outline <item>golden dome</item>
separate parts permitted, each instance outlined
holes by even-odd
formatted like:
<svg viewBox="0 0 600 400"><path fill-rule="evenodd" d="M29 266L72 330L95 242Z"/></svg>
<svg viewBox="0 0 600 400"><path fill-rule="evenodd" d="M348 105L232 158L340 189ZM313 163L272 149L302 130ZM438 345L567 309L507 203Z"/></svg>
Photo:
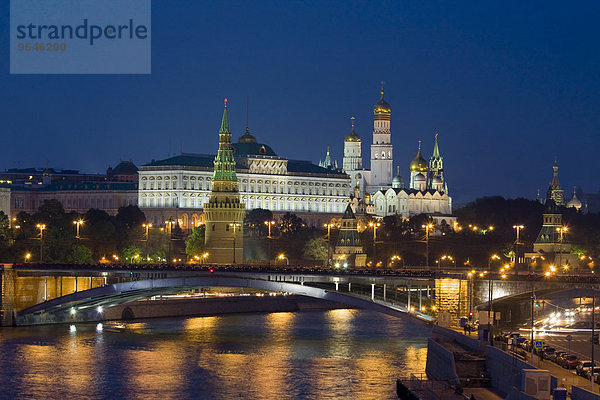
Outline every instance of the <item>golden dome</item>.
<svg viewBox="0 0 600 400"><path fill-rule="evenodd" d="M351 132L347 135L345 137L344 141L347 142L361 142L361 138L360 137L354 130L354 122L355 118L353 117L351 117L352 124L352 128Z"/></svg>
<svg viewBox="0 0 600 400"><path fill-rule="evenodd" d="M412 172L427 172L428 170L428 165L424 158L422 157L421 152L421 143L419 140L419 145L418 152L415 158L411 161L410 166L411 173Z"/></svg>

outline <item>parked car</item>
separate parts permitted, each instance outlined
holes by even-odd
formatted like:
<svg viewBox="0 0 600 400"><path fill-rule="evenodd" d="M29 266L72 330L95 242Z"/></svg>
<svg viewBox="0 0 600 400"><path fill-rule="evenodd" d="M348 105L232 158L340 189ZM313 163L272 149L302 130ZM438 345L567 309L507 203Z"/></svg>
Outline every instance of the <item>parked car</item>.
<svg viewBox="0 0 600 400"><path fill-rule="evenodd" d="M556 350L555 348L551 347L547 347L547 348L543 350L543 358L550 359L552 358Z"/></svg>
<svg viewBox="0 0 600 400"><path fill-rule="evenodd" d="M552 361L560 365L561 359L561 357L567 354L565 351L555 351L554 353L550 354L547 358Z"/></svg>
<svg viewBox="0 0 600 400"><path fill-rule="evenodd" d="M579 365L580 361L575 355L566 355L561 358L561 362L560 364L563 368L570 369L576 368Z"/></svg>
<svg viewBox="0 0 600 400"><path fill-rule="evenodd" d="M530 346L530 342L529 340L525 340L518 346L520 347L526 351L528 351L532 348Z"/></svg>
<svg viewBox="0 0 600 400"><path fill-rule="evenodd" d="M600 367L596 366L594 366L592 370L592 368L588 368L585 375L586 379L590 379L593 372L594 377L594 381L596 381L598 380L598 376L600 373Z"/></svg>
<svg viewBox="0 0 600 400"><path fill-rule="evenodd" d="M591 368L592 366L592 361L588 360L583 360L585 361L581 361L580 364L576 367L576 371L577 375L584 376L586 376L587 372L587 370ZM594 363L595 365L597 364L595 363Z"/></svg>

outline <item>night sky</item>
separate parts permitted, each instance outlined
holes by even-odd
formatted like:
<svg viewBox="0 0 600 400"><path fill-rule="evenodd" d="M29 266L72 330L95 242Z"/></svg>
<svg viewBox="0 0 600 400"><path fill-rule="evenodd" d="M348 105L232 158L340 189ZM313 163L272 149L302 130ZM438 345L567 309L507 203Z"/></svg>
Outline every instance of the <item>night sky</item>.
<svg viewBox="0 0 600 400"><path fill-rule="evenodd" d="M597 167L600 89L600 2L457 2L343 1L217 2L164 0L152 2L152 75L9 75L8 36L9 1L0 4L0 50L4 61L0 77L1 169L16 167L40 167L73 168L97 173L130 158L138 165L182 152L216 153L224 97L228 97L233 138L243 135L248 97L250 132L284 157L317 161L325 156L327 145L341 166L344 136L350 131L350 116L356 116L356 130L363 139L363 158L368 166L372 129L372 107L379 100L380 81L385 81L385 97L392 107L392 138L395 162L408 182L408 164L416 153L418 140L423 140L424 156L430 157L434 133L438 132L450 194L458 204L486 195L535 198L538 188L544 192L551 178L554 158L559 158L561 184L569 196L573 185L581 186L586 193L599 191Z"/></svg>

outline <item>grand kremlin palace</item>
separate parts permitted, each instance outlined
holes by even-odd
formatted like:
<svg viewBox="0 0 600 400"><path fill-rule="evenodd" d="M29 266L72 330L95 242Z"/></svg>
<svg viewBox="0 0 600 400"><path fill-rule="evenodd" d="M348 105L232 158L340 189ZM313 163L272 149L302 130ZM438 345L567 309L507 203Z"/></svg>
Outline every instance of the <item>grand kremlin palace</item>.
<svg viewBox="0 0 600 400"><path fill-rule="evenodd" d="M246 127L246 131L233 146L241 200L247 210L261 208L271 210L277 217L289 212L297 214L308 224L318 226L343 213L348 203L351 190L351 178L341 171L320 167L308 161L289 160L276 154L270 146L259 143ZM188 154L184 153L164 160L153 161L141 167L139 172L138 204L150 222L159 225L169 220L178 221L184 231L204 223L203 208L209 197L215 157L208 154Z"/></svg>

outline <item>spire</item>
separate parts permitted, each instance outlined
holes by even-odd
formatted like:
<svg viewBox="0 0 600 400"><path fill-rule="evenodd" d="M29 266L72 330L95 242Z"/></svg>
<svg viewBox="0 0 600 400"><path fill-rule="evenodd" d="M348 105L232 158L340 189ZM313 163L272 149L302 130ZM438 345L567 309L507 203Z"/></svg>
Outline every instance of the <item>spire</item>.
<svg viewBox="0 0 600 400"><path fill-rule="evenodd" d="M438 158L440 157L438 143L438 133L436 133L435 136L434 143L433 156L434 158Z"/></svg>
<svg viewBox="0 0 600 400"><path fill-rule="evenodd" d="M354 132L355 119L356 118L352 116L350 119L351 119L351 125L352 127L351 132Z"/></svg>
<svg viewBox="0 0 600 400"><path fill-rule="evenodd" d="M224 103L224 109L221 127L220 129L220 133L231 133L228 119L227 108L227 98L225 98Z"/></svg>
<svg viewBox="0 0 600 400"><path fill-rule="evenodd" d="M384 85L385 83L382 79L381 84L381 99L385 98L384 97Z"/></svg>
<svg viewBox="0 0 600 400"><path fill-rule="evenodd" d="M560 189L560 185L558 177L558 166L556 158L553 167L553 178L551 184L552 189L556 190L559 189Z"/></svg>

